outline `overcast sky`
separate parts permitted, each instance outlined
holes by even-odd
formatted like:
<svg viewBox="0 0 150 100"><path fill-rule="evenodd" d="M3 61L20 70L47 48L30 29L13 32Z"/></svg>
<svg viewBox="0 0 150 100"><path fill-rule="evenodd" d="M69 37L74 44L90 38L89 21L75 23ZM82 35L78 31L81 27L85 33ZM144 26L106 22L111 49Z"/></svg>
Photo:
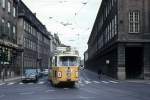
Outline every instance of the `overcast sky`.
<svg viewBox="0 0 150 100"><path fill-rule="evenodd" d="M23 0L24 3L30 8L33 13L36 13L37 16L44 25L46 25L47 29L53 34L57 32L59 36L62 43L68 45L75 47L79 50L80 54L80 55L83 59L83 54L87 48L87 42L89 38L89 36L93 26L93 24L97 15L97 13L101 3L101 0Z"/></svg>

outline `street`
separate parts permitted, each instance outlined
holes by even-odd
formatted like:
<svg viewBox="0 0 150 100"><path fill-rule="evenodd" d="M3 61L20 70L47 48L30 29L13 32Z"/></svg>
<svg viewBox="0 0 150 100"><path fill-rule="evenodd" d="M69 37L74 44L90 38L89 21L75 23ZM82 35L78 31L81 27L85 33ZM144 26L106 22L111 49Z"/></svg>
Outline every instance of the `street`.
<svg viewBox="0 0 150 100"><path fill-rule="evenodd" d="M120 81L112 79L108 77L104 76L100 79L99 80L97 74L94 73L87 70L82 70L81 73L80 77L79 86L75 87L76 88L62 87L58 88L52 87L50 83L47 81L47 77L44 77L40 79L37 83L28 83L16 82L0 83L0 100L117 100L115 99L122 100L149 100L150 96L150 82L141 82L143 83L138 82Z"/></svg>

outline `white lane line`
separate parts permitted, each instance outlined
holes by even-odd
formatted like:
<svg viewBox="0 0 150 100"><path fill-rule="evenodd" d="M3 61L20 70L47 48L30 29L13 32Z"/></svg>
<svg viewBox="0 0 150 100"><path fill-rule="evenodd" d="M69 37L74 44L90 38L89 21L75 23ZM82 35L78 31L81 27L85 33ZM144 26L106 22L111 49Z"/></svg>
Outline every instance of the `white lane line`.
<svg viewBox="0 0 150 100"><path fill-rule="evenodd" d="M3 85L5 85L5 83L1 83L0 86Z"/></svg>
<svg viewBox="0 0 150 100"><path fill-rule="evenodd" d="M118 82L114 81L109 81L109 82L117 84L115 83L119 83Z"/></svg>
<svg viewBox="0 0 150 100"><path fill-rule="evenodd" d="M30 95L35 93L33 92L23 92L18 94L22 95Z"/></svg>
<svg viewBox="0 0 150 100"><path fill-rule="evenodd" d="M86 86L84 84L80 84L80 86Z"/></svg>
<svg viewBox="0 0 150 100"><path fill-rule="evenodd" d="M100 81L107 84L108 83L110 82L104 81Z"/></svg>
<svg viewBox="0 0 150 100"><path fill-rule="evenodd" d="M89 81L85 81L86 84L92 83Z"/></svg>
<svg viewBox="0 0 150 100"><path fill-rule="evenodd" d="M20 82L19 84L21 85L25 83Z"/></svg>
<svg viewBox="0 0 150 100"><path fill-rule="evenodd" d="M44 82L42 81L40 82L37 83L39 84L44 84Z"/></svg>
<svg viewBox="0 0 150 100"><path fill-rule="evenodd" d="M0 98L2 98L6 95L0 95Z"/></svg>
<svg viewBox="0 0 150 100"><path fill-rule="evenodd" d="M80 85L82 82L83 81L79 81Z"/></svg>
<svg viewBox="0 0 150 100"><path fill-rule="evenodd" d="M101 82L97 81L92 81L95 83L99 84Z"/></svg>
<svg viewBox="0 0 150 100"><path fill-rule="evenodd" d="M63 89L68 90L70 88L65 88Z"/></svg>
<svg viewBox="0 0 150 100"><path fill-rule="evenodd" d="M78 98L83 99L91 99L96 97L85 97L81 96Z"/></svg>
<svg viewBox="0 0 150 100"><path fill-rule="evenodd" d="M47 90L44 92L53 92L57 90L55 90Z"/></svg>
<svg viewBox="0 0 150 100"><path fill-rule="evenodd" d="M12 85L16 83L10 82L12 83L8 83L7 85Z"/></svg>

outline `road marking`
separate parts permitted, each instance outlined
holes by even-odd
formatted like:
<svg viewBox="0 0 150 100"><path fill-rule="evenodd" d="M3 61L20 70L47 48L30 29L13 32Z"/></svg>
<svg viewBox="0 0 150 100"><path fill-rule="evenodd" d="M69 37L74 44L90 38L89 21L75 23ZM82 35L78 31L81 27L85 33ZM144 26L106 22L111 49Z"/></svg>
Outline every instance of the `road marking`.
<svg viewBox="0 0 150 100"><path fill-rule="evenodd" d="M55 90L46 90L46 92L53 92L57 90Z"/></svg>
<svg viewBox="0 0 150 100"><path fill-rule="evenodd" d="M87 99L96 98L94 97L87 97L81 96L78 98L83 99Z"/></svg>
<svg viewBox="0 0 150 100"><path fill-rule="evenodd" d="M98 81L92 81L95 83L101 83Z"/></svg>
<svg viewBox="0 0 150 100"><path fill-rule="evenodd" d="M2 98L6 95L0 95L0 98Z"/></svg>
<svg viewBox="0 0 150 100"><path fill-rule="evenodd" d="M44 84L44 82L42 81L40 82L37 83L39 84Z"/></svg>
<svg viewBox="0 0 150 100"><path fill-rule="evenodd" d="M84 84L80 84L80 86L86 86Z"/></svg>
<svg viewBox="0 0 150 100"><path fill-rule="evenodd" d="M68 90L70 88L65 88L63 89Z"/></svg>
<svg viewBox="0 0 150 100"><path fill-rule="evenodd" d="M20 82L19 84L21 85L25 83Z"/></svg>
<svg viewBox="0 0 150 100"><path fill-rule="evenodd" d="M5 85L5 83L1 83L0 86L3 85Z"/></svg>
<svg viewBox="0 0 150 100"><path fill-rule="evenodd" d="M25 92L21 93L18 94L22 95L29 95L35 93L33 92Z"/></svg>
<svg viewBox="0 0 150 100"><path fill-rule="evenodd" d="M12 85L16 83L10 82L12 83L8 83L7 85Z"/></svg>
<svg viewBox="0 0 150 100"><path fill-rule="evenodd" d="M85 81L86 84L92 83L89 81Z"/></svg>
<svg viewBox="0 0 150 100"><path fill-rule="evenodd" d="M83 81L79 81L80 85L82 82Z"/></svg>
<svg viewBox="0 0 150 100"><path fill-rule="evenodd" d="M108 83L110 82L104 81L100 81L107 84Z"/></svg>
<svg viewBox="0 0 150 100"><path fill-rule="evenodd" d="M115 81L110 81L108 82L115 83L119 83Z"/></svg>

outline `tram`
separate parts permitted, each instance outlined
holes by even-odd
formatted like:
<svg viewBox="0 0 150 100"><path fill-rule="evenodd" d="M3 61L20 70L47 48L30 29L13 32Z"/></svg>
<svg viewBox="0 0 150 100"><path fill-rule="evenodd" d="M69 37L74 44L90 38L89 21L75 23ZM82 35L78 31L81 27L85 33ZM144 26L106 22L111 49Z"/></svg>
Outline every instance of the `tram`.
<svg viewBox="0 0 150 100"><path fill-rule="evenodd" d="M74 48L70 47L57 47L54 55L52 59L52 65L49 69L49 73L48 77L51 82L53 86L64 85L69 85L74 86L76 82L80 81L79 80L79 63L80 59L78 51Z"/></svg>

